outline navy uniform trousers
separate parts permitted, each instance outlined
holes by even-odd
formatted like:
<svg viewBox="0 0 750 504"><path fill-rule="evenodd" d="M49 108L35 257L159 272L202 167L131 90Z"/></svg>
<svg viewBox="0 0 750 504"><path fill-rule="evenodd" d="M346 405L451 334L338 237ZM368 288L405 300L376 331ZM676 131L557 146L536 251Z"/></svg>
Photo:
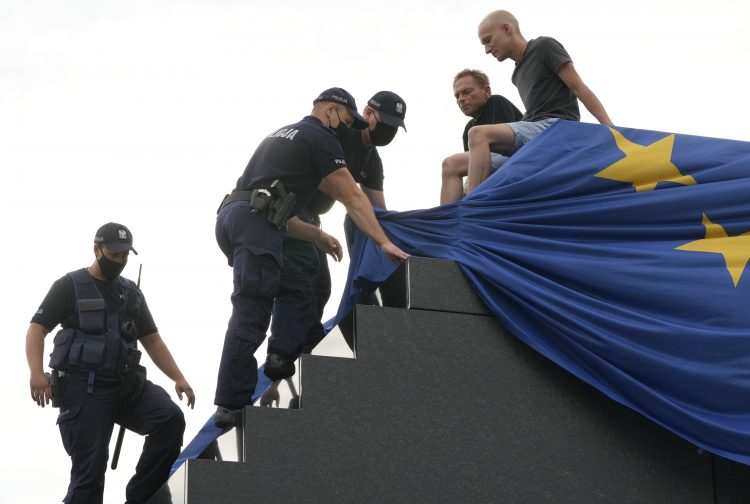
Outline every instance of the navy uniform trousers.
<svg viewBox="0 0 750 504"><path fill-rule="evenodd" d="M331 294L331 278L327 260L327 254L316 247L314 248L318 258L319 269L315 277L315 297L313 307L313 318L303 345L302 352L309 353L326 335L322 322L323 312Z"/></svg>
<svg viewBox="0 0 750 504"><path fill-rule="evenodd" d="M286 238L283 245L283 267L281 272L280 287L274 303L269 342L269 351L280 351L296 359L304 349L314 347L325 335L321 321L324 306L330 296L330 276L325 252L320 251L312 242Z"/></svg>
<svg viewBox="0 0 750 504"><path fill-rule="evenodd" d="M215 404L232 409L238 409L250 404L257 382L257 362L253 354L264 340L270 321L274 299L279 289L283 238L285 234L269 223L264 214L251 213L249 202L235 200L218 213L215 232L217 243L233 268L233 291L231 296L232 312L225 336L217 382Z"/></svg>
<svg viewBox="0 0 750 504"><path fill-rule="evenodd" d="M64 502L71 504L102 504L105 476L109 454L108 448L115 423L146 437L141 456L137 464L135 474L127 485L126 496L128 503L145 503L168 478L171 467L180 452L185 426L183 413L162 388L146 380L141 397L127 411L117 412L115 406L119 391L120 379L95 375L93 389L89 387L88 373L84 371L69 374L60 401L60 412L57 421L64 447L72 462L70 483Z"/></svg>
<svg viewBox="0 0 750 504"><path fill-rule="evenodd" d="M344 339L350 349L354 350L354 310L343 316L338 325ZM344 222L344 227L347 246L347 251L351 254L356 234L357 228L352 219L346 214ZM373 293L367 295L361 300L356 304L380 306L377 296Z"/></svg>

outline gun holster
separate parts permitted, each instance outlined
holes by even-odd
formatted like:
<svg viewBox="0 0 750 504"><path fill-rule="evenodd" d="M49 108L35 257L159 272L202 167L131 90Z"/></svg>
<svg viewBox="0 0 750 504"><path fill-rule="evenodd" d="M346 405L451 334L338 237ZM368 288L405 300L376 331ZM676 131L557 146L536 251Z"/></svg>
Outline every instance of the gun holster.
<svg viewBox="0 0 750 504"><path fill-rule="evenodd" d="M273 181L268 189L273 197L270 201L267 212L267 217L268 221L280 230L286 230L288 220L291 215L296 199L295 193L287 193L281 181L277 179Z"/></svg>
<svg viewBox="0 0 750 504"><path fill-rule="evenodd" d="M51 403L52 407L56 408L60 407L60 399L62 396L66 382L67 382L65 372L53 369L51 373L44 373L47 375L49 383L51 387L52 393Z"/></svg>
<svg viewBox="0 0 750 504"><path fill-rule="evenodd" d="M220 205L217 214L230 203L236 201L249 201L251 213L265 213L268 221L280 230L286 230L287 222L295 205L296 197L294 193L288 193L280 180L276 179L269 186L249 189L244 191L235 191L225 196Z"/></svg>

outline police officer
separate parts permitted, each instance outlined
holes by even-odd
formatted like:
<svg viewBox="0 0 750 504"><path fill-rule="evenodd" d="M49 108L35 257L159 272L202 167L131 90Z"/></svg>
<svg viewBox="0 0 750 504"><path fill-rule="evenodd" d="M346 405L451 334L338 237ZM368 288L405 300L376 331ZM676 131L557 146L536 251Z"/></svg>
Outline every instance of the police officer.
<svg viewBox="0 0 750 504"><path fill-rule="evenodd" d="M264 369L265 374L275 381L291 376L295 373L294 362L302 352L313 348L326 335L321 322L324 307L331 293L331 281L326 254L311 243L286 236L283 245L284 263L281 275L281 285L274 304L267 358ZM374 207L386 208L383 186L384 177L383 166L377 147L388 145L395 137L399 127L405 128L406 103L400 96L390 91L379 91L371 97L362 114L368 126L360 130L336 131L343 149L348 170ZM317 191L298 215L299 219L319 227L320 215L329 211L335 201L321 191ZM348 344L352 348L351 318L346 318L339 326ZM347 245L351 246L355 227L351 219L347 218L345 222ZM272 389L269 393L275 397L276 390ZM299 331L307 323L308 330Z"/></svg>
<svg viewBox="0 0 750 504"><path fill-rule="evenodd" d="M409 256L390 241L378 223L370 202L351 176L338 138L347 135L349 128L365 129L369 122L357 112L355 99L343 88L331 88L324 91L314 100L312 113L300 121L274 131L260 143L233 191L224 198L217 217L216 239L234 271L234 289L231 297L233 309L226 333L217 383L215 424L222 429L233 425L241 408L249 404L257 382L257 364L253 353L263 341L270 321L274 299L278 293L283 262L282 247L286 219L297 214L305 205L318 187L330 197L343 203L357 226L376 243L387 257L397 262ZM326 253L341 257L342 253L339 243L315 226L298 219L291 219L287 231L293 237L313 242ZM306 334L309 324L308 318L294 333Z"/></svg>
<svg viewBox="0 0 750 504"><path fill-rule="evenodd" d="M138 364L140 353L136 346L139 340L152 360L174 383L179 399L186 393L188 405L192 408L195 400L194 394L157 330L143 294L133 282L120 276L131 251L137 254L132 245L132 235L126 226L111 222L98 228L94 241L95 260L91 266L66 274L54 283L31 321L26 338L26 351L30 374L31 398L42 408L51 401L61 409L57 421L65 450L72 460L70 484L64 503L102 503L109 442L115 423L147 437L136 470L126 489L127 503L145 503L167 479L172 465L180 451L185 424L182 412L162 388L145 379L145 369ZM43 370L44 337L59 324L63 327L55 336L50 362L53 378L49 381Z"/></svg>

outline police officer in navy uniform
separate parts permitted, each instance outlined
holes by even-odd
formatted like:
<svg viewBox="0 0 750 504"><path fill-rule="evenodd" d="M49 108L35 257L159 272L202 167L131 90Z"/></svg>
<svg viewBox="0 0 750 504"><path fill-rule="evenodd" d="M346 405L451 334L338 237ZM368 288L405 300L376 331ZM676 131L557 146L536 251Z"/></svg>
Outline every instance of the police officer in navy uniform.
<svg viewBox="0 0 750 504"><path fill-rule="evenodd" d="M321 321L324 308L331 294L331 281L326 254L311 243L288 236L283 241L284 264L282 269L280 289L274 304L267 358L264 369L265 374L275 382L293 375L295 371L294 362L302 353L310 350L326 336ZM377 148L391 143L400 127L406 130L404 121L406 110L405 101L398 95L390 91L379 91L371 97L362 114L368 126L360 130L348 129L336 132L344 151L347 168L373 207L386 208L383 186L384 177L382 161ZM320 227L320 215L329 211L336 201L321 191L316 192L296 217L315 226ZM345 339L352 348L351 319L347 319L340 324ZM347 218L344 225L349 248L353 239L355 226L351 219ZM274 387L261 403L267 404L278 395ZM308 329L300 332L301 319L309 320Z"/></svg>
<svg viewBox="0 0 750 504"><path fill-rule="evenodd" d="M331 88L324 91L314 100L312 113L300 121L272 132L259 145L232 193L226 196L219 209L216 227L217 242L233 268L234 288L231 298L233 309L226 333L217 383L215 424L222 429L235 424L238 410L250 403L257 381L257 363L253 353L263 341L269 324L275 298L279 290L281 269L284 264L282 250L285 231L293 237L312 242L322 250L338 258L343 255L340 244L316 226L298 219L290 219L286 230L284 224L303 208L318 187L330 197L343 203L357 226L376 243L389 260L400 261L409 256L390 241L378 223L371 204L350 174L339 139L348 134L349 128L364 129L368 123L357 111L354 98L343 88ZM309 318L299 322L299 327L291 329L295 334L307 334Z"/></svg>
<svg viewBox="0 0 750 504"><path fill-rule="evenodd" d="M188 405L192 408L195 400L194 394L157 330L143 295L135 283L120 276L131 251L137 254L132 245L132 235L126 226L109 222L98 229L94 242L95 260L91 266L67 274L55 282L32 319L26 338L26 351L30 374L31 397L41 408L51 402L61 409L57 421L65 449L72 461L70 484L64 503L102 504L109 443L115 423L147 437L135 473L126 488L127 503L145 503L167 479L172 465L180 451L185 424L183 414L164 389L146 380L144 368L138 364L140 357L137 342L141 343L154 363L175 383L175 390L180 399L186 393ZM60 323L63 328L56 334L50 360L51 380L43 371L44 337Z"/></svg>

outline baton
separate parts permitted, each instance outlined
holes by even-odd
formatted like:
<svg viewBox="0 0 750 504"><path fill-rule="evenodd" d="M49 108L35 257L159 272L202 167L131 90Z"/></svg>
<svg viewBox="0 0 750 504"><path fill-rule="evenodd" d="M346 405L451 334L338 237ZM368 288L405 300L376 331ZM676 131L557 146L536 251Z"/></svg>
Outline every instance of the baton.
<svg viewBox="0 0 750 504"><path fill-rule="evenodd" d="M114 470L117 468L120 453L122 445L125 432L125 426L120 426L113 456L111 465L111 469Z"/></svg>

